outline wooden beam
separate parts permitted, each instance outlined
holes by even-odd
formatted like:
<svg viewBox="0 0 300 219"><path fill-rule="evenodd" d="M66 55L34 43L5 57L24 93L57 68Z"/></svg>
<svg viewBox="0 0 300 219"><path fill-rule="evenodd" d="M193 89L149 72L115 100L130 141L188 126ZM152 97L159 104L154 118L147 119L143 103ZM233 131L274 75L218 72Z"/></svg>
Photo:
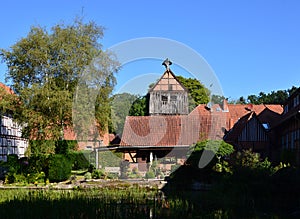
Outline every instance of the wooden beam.
<svg viewBox="0 0 300 219"><path fill-rule="evenodd" d="M129 150L129 154L132 160L132 162L136 163L136 161L134 161L134 159L130 151Z"/></svg>

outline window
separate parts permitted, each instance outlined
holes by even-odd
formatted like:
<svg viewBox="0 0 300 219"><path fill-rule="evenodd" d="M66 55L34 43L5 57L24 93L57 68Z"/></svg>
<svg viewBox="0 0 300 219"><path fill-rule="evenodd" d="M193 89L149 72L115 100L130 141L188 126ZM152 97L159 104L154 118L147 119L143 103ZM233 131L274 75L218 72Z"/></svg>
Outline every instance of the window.
<svg viewBox="0 0 300 219"><path fill-rule="evenodd" d="M264 123L262 124L265 129L268 130L270 129L269 123Z"/></svg>
<svg viewBox="0 0 300 219"><path fill-rule="evenodd" d="M167 102L168 100L168 96L164 95L161 96L161 101L163 101Z"/></svg>
<svg viewBox="0 0 300 219"><path fill-rule="evenodd" d="M170 98L171 101L177 101L177 96L176 95L172 95Z"/></svg>
<svg viewBox="0 0 300 219"><path fill-rule="evenodd" d="M284 110L283 114L286 114L288 111L288 105L286 105L284 106Z"/></svg>
<svg viewBox="0 0 300 219"><path fill-rule="evenodd" d="M293 100L293 107L295 107L299 105L300 100L298 99L300 99L298 94Z"/></svg>

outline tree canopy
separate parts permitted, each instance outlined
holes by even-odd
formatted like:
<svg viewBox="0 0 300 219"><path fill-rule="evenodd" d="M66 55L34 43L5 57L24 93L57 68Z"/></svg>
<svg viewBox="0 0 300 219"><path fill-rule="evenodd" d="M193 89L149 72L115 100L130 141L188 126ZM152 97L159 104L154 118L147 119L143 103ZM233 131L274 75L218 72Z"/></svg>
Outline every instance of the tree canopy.
<svg viewBox="0 0 300 219"><path fill-rule="evenodd" d="M26 124L25 135L29 137L34 134L41 133L43 138L50 137L53 139L58 139L62 137L63 127L72 125L72 103L78 85L78 81L86 70L87 66L92 67L95 74L101 75L101 78L94 77L92 82L98 84L97 88L101 88L97 96L97 103L93 106L97 108L95 115L103 130L108 117L109 96L115 83L114 73L118 68L118 63L113 56L108 53L103 51L100 42L103 36L103 27L98 25L93 22L84 23L81 19L75 19L73 23L68 25L64 24L58 24L54 26L49 30L39 26L32 26L27 36L18 41L8 49L0 49L0 56L7 65L8 69L6 79L10 81L14 90L18 97L21 104L15 111L15 116L18 122ZM91 87L91 83L86 83L86 87Z"/></svg>
<svg viewBox="0 0 300 219"><path fill-rule="evenodd" d="M193 101L196 106L200 104L207 104L210 100L209 96L210 92L200 81L194 78L185 78L181 76L177 76L178 81L186 88L188 89L189 93L191 96Z"/></svg>
<svg viewBox="0 0 300 219"><path fill-rule="evenodd" d="M115 132L118 134L122 134L125 120L126 116L130 115L130 111L132 110L133 111L132 107L136 102L139 97L136 95L131 94L127 93L122 93L120 94L116 94L112 97L111 106L111 118L112 122L111 126L111 132Z"/></svg>
<svg viewBox="0 0 300 219"><path fill-rule="evenodd" d="M298 88L294 86L291 88L286 90L282 90L272 91L269 93L267 93L261 92L257 95L252 94L245 98L241 96L236 102L236 103L247 104L245 103L260 104L283 104L292 93Z"/></svg>

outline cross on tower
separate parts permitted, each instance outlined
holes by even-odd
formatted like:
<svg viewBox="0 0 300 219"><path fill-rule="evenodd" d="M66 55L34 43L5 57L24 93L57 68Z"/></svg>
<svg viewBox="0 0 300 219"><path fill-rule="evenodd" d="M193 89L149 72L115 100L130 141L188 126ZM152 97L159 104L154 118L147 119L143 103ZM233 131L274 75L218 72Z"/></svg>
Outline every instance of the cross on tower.
<svg viewBox="0 0 300 219"><path fill-rule="evenodd" d="M170 67L168 66L172 65L172 63L168 58L161 64L164 65L166 68L166 70L169 70Z"/></svg>

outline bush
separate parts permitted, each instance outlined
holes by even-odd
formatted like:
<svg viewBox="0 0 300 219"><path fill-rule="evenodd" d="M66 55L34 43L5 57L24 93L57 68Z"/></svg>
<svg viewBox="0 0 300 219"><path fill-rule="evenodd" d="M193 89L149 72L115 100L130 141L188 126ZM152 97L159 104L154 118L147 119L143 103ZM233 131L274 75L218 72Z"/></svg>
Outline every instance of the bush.
<svg viewBox="0 0 300 219"><path fill-rule="evenodd" d="M71 150L75 150L77 147L77 142L72 140L59 140L55 142L55 153L58 154L62 154L67 155Z"/></svg>
<svg viewBox="0 0 300 219"><path fill-rule="evenodd" d="M20 170L20 166L18 158L18 156L14 154L9 155L7 157L7 161L6 165L10 168L13 168L15 172L19 172Z"/></svg>
<svg viewBox="0 0 300 219"><path fill-rule="evenodd" d="M70 160L72 164L72 169L75 170L83 170L89 168L90 163L89 162L85 156L82 152L70 152L68 155L68 157Z"/></svg>
<svg viewBox="0 0 300 219"><path fill-rule="evenodd" d="M150 171L146 172L145 177L147 179L151 179L155 178L155 174L152 170L148 170Z"/></svg>
<svg viewBox="0 0 300 219"><path fill-rule="evenodd" d="M14 168L12 167L10 167L8 172L5 176L5 184L10 184L15 182L16 180L16 172Z"/></svg>
<svg viewBox="0 0 300 219"><path fill-rule="evenodd" d="M37 183L42 183L46 181L46 177L44 172L41 172L37 173L32 173L27 175L26 179L28 183L34 183L39 182Z"/></svg>
<svg viewBox="0 0 300 219"><path fill-rule="evenodd" d="M92 178L95 179L104 179L106 175L102 170L94 170L92 173Z"/></svg>
<svg viewBox="0 0 300 219"><path fill-rule="evenodd" d="M90 172L86 172L84 176L84 179L87 180L88 180L92 179L92 174Z"/></svg>
<svg viewBox="0 0 300 219"><path fill-rule="evenodd" d="M52 155L49 160L49 173L48 177L51 183L52 182L58 182L66 180L70 177L71 173L72 165L71 163L65 156L57 154L58 155Z"/></svg>

